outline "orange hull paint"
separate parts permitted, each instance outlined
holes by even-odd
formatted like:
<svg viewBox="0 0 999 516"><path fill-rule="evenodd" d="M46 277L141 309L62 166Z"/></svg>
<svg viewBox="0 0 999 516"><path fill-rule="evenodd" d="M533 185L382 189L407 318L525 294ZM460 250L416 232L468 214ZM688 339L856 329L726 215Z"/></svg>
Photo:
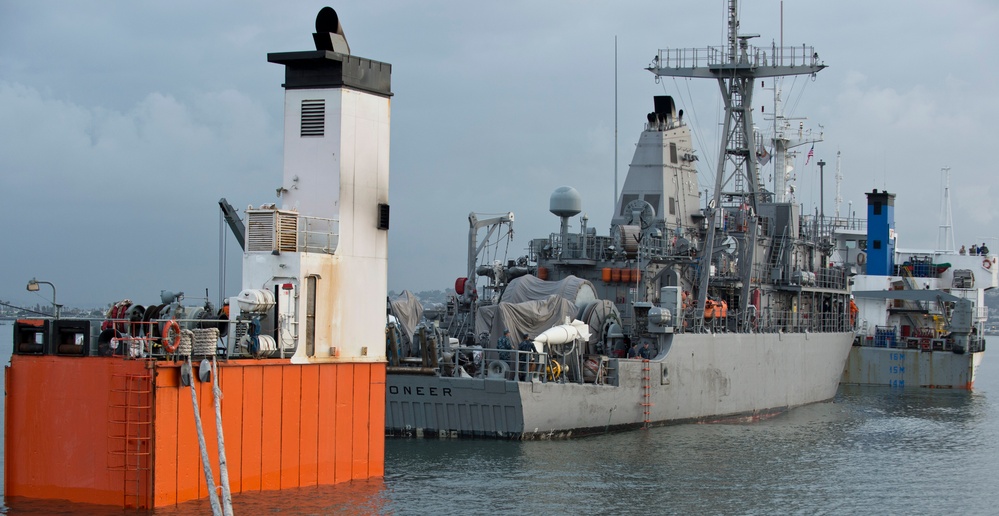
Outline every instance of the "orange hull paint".
<svg viewBox="0 0 999 516"><path fill-rule="evenodd" d="M189 388L179 385L179 367L173 363L115 358L13 355L7 375L5 495L141 508L170 505L207 496ZM385 363L339 363L296 365L283 360L240 360L219 364L223 425L230 485L233 493L323 485L384 475L384 444ZM195 381L199 410L216 484L219 480L214 401L210 385Z"/></svg>

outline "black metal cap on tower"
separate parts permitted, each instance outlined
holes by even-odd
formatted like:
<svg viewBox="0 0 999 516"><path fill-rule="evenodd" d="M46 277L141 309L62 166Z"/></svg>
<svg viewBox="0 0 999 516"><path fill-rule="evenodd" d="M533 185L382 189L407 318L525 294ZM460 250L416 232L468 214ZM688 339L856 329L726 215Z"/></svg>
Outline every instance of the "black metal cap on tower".
<svg viewBox="0 0 999 516"><path fill-rule="evenodd" d="M335 10L329 7L323 7L317 15L316 24L316 31L313 35L314 40L317 50L330 50L345 54L350 54L351 52L337 14Z"/></svg>
<svg viewBox="0 0 999 516"><path fill-rule="evenodd" d="M339 19L335 11L326 6L319 12L316 22L317 33L312 34L318 50L296 52L268 53L268 62L286 65L284 86L285 89L303 89L347 87L383 96L392 96L391 87L391 64L350 55Z"/></svg>
<svg viewBox="0 0 999 516"><path fill-rule="evenodd" d="M313 51L274 53L268 53L268 62L282 64L286 66L284 88L289 89L348 87L384 96L392 96L391 87L391 64L325 50Z"/></svg>
<svg viewBox="0 0 999 516"><path fill-rule="evenodd" d="M896 195L885 190L880 192L876 189L873 189L873 191L866 194L869 206L880 205L894 206L894 202Z"/></svg>

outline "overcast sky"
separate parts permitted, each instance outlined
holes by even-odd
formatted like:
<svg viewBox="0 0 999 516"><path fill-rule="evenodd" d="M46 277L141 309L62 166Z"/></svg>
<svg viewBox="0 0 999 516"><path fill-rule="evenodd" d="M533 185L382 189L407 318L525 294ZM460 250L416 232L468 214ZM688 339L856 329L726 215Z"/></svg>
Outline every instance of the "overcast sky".
<svg viewBox="0 0 999 516"><path fill-rule="evenodd" d="M720 101L717 84L709 80L656 80L645 68L659 49L719 46L725 37L725 1L535 2L395 1L307 2L233 1L103 2L5 0L0 3L0 190L4 208L0 226L0 299L24 305L49 302L52 291L26 292L30 277L55 283L60 304L95 307L124 298L150 304L162 289L186 292L190 303L219 296L220 234L228 241L227 296L239 291L239 249L220 221L217 199L225 196L237 209L273 201L282 176L283 66L266 63L267 52L311 50L315 15L327 3L339 11L353 54L392 64L390 290L444 289L464 274L468 213L515 212L516 238L508 256L524 255L528 239L558 231L558 219L547 212L550 193L563 184L579 189L590 226L607 235L614 198L615 66L614 38L618 37L619 184L623 179L654 94L674 94L696 134L703 186L711 182L717 154ZM954 231L958 246L999 236L996 167L999 71L999 2L951 1L785 1L783 29L784 45L813 45L828 68L815 76L785 81L786 111L825 136L807 167L803 150L795 162L799 200L809 212L819 204L817 159L825 159L825 213L834 212L836 153L841 152L843 215L849 200L863 217L866 191L885 188L896 194L897 227L902 247L935 248L941 219L941 167L951 167ZM753 43L768 47L781 37L779 0L742 1L742 32L762 35ZM756 88L755 122L766 125L759 109L771 112L772 92Z"/></svg>

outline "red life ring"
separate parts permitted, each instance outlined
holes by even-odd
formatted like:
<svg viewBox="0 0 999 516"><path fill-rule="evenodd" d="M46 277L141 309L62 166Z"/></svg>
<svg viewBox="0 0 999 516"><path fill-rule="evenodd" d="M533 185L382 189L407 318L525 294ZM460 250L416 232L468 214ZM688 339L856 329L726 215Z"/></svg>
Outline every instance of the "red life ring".
<svg viewBox="0 0 999 516"><path fill-rule="evenodd" d="M986 269L990 269L992 265L992 263L990 259L987 258L983 260L982 266Z"/></svg>
<svg viewBox="0 0 999 516"><path fill-rule="evenodd" d="M169 353L173 353L178 350L181 339L181 334L179 325L176 320L172 319L166 322L162 331L162 343L165 349ZM173 336L170 335L172 329L173 333Z"/></svg>

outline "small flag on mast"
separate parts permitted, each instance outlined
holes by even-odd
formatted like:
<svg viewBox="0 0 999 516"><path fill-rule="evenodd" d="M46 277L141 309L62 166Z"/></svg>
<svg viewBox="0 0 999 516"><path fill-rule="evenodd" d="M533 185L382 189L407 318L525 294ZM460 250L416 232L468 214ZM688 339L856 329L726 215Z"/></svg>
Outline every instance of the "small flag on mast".
<svg viewBox="0 0 999 516"><path fill-rule="evenodd" d="M807 154L806 159L805 165L807 165L812 157L814 156L814 145L813 143L810 149Z"/></svg>
<svg viewBox="0 0 999 516"><path fill-rule="evenodd" d="M769 162L771 158L770 154L765 147L761 144L758 149L756 154L758 162L761 166L765 166Z"/></svg>

